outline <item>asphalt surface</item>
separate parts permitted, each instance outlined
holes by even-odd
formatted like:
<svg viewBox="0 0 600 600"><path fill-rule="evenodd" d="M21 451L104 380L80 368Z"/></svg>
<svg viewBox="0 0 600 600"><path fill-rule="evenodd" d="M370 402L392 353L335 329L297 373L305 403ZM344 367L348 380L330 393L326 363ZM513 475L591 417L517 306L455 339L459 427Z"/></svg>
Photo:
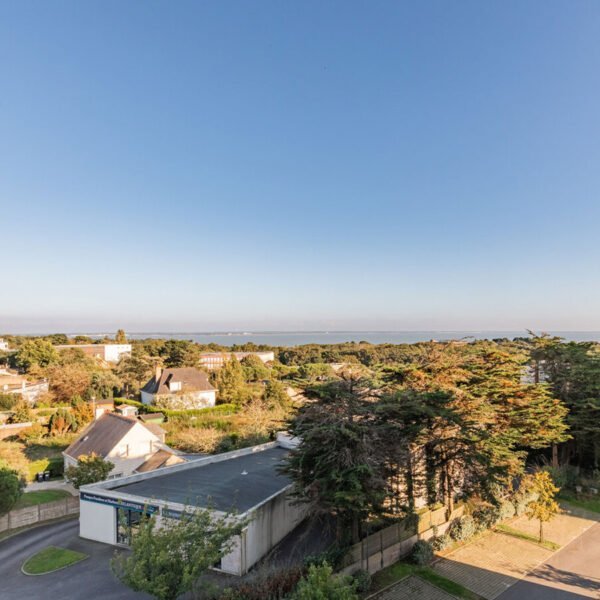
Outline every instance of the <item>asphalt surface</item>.
<svg viewBox="0 0 600 600"><path fill-rule="evenodd" d="M109 563L115 549L107 545L78 538L79 524L78 519L71 519L32 529L0 541L0 600L97 600L138 600L150 598L147 595L133 592L115 579L110 570ZM82 552L89 555L88 559L59 571L41 576L27 576L22 573L21 567L25 560L33 554L49 545L53 545Z"/></svg>
<svg viewBox="0 0 600 600"><path fill-rule="evenodd" d="M597 523L525 577L495 599L500 600L582 600L586 598L600 598L600 523Z"/></svg>
<svg viewBox="0 0 600 600"><path fill-rule="evenodd" d="M156 475L138 482L113 487L114 490L151 499L163 500L202 507L209 507L222 511L236 510L240 512L245 512L292 483L290 479L278 472L279 467L289 451L283 448L276 447L230 459L173 472ZM102 496L102 489L97 489L98 494Z"/></svg>

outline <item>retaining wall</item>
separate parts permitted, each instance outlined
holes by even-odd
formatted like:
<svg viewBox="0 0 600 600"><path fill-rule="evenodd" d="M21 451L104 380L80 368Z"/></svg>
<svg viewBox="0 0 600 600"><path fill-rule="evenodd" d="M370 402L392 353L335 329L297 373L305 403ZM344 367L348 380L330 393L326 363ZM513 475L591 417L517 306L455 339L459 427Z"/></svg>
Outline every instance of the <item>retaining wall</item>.
<svg viewBox="0 0 600 600"><path fill-rule="evenodd" d="M0 516L0 532L2 532L62 517L79 513L79 498L74 496L51 502L18 509L12 510L5 514Z"/></svg>

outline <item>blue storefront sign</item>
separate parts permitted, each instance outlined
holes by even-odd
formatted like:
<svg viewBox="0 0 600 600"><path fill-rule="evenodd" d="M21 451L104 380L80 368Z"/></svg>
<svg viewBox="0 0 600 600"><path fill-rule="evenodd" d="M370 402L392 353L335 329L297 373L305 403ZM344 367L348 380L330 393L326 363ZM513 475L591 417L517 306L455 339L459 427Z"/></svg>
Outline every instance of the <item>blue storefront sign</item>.
<svg viewBox="0 0 600 600"><path fill-rule="evenodd" d="M154 514L158 512L159 508L160 507L147 504L142 504L126 500L106 497L85 492L80 492L80 500L85 501L92 502L123 509L135 510L149 514Z"/></svg>

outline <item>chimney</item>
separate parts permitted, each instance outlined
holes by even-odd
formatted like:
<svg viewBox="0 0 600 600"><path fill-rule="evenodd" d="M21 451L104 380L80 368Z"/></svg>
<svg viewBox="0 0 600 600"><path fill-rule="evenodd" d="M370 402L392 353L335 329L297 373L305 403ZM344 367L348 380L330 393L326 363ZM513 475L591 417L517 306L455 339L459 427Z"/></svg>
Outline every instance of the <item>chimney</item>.
<svg viewBox="0 0 600 600"><path fill-rule="evenodd" d="M155 370L155 379L157 382L161 380L160 379L162 374L162 367L161 367L158 365L156 365Z"/></svg>

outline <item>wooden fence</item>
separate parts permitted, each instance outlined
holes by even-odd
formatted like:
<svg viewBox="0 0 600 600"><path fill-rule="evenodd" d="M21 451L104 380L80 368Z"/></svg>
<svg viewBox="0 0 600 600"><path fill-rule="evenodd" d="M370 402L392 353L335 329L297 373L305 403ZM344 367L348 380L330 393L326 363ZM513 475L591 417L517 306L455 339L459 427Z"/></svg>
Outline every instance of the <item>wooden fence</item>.
<svg viewBox="0 0 600 600"><path fill-rule="evenodd" d="M70 515L79 514L79 496L71 496L51 502L18 509L12 510L5 514L0 516L0 532L3 532Z"/></svg>
<svg viewBox="0 0 600 600"><path fill-rule="evenodd" d="M372 574L396 562L409 553L416 541L421 539L428 540L437 535L445 533L452 521L464 514L464 506L459 506L453 512L450 519L446 519L446 508L442 507L435 510L428 510L416 516L394 524L366 537L360 542L351 547L342 562L341 573L350 574L360 569L365 570Z"/></svg>

